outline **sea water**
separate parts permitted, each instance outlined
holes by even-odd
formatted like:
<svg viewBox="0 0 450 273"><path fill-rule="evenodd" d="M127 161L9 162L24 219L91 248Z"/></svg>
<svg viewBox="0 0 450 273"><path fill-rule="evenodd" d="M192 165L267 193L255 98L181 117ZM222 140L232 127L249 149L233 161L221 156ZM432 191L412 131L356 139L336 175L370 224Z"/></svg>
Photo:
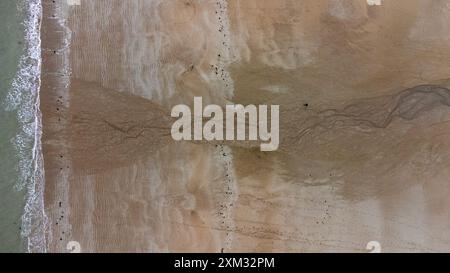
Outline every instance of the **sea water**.
<svg viewBox="0 0 450 273"><path fill-rule="evenodd" d="M0 152L0 252L10 252L45 251L44 229L45 217L43 210L43 165L41 149L41 116L39 108L39 95L41 62L40 41L40 26L42 9L40 0L0 0L0 7Z"/></svg>

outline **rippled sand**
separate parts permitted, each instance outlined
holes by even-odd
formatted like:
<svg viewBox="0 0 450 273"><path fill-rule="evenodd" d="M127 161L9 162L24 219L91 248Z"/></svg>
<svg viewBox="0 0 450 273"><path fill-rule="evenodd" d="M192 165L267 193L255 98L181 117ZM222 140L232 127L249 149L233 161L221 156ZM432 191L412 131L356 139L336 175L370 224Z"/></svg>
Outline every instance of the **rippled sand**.
<svg viewBox="0 0 450 273"><path fill-rule="evenodd" d="M450 10L445 1L406 0L382 1L382 6L368 6L366 1L313 0L303 1L276 0L182 1L137 0L133 1L105 0L81 1L81 6L67 6L64 1L46 2L44 10L43 37L44 70L42 97L46 178L46 211L49 218L48 246L51 252L65 252L68 241L79 241L83 252L173 252L300 251L325 252L336 251L365 252L368 241L379 241L383 251L448 251L450 243L449 165L450 101L449 81L450 31L448 27ZM280 104L280 149L276 152L260 152L258 146L238 143L175 143L170 136L170 108L179 103L192 104L193 96L202 96L205 103Z"/></svg>

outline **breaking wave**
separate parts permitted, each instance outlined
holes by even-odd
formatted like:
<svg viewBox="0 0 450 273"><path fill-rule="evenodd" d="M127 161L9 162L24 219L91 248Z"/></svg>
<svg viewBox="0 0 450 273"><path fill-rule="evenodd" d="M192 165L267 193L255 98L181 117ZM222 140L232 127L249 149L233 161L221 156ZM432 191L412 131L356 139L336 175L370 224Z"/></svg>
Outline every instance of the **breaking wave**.
<svg viewBox="0 0 450 273"><path fill-rule="evenodd" d="M41 0L19 0L17 9L25 15L23 24L25 45L24 52L20 59L18 71L13 81L7 96L6 107L7 111L16 111L20 128L19 132L12 141L17 151L19 158L19 168L20 176L15 186L17 190L26 190L26 197L22 222L22 234L27 252L46 252L45 234L47 219L44 210L44 172L41 140L42 130L42 115L40 109L41 60L41 44L40 33L42 17L42 5Z"/></svg>

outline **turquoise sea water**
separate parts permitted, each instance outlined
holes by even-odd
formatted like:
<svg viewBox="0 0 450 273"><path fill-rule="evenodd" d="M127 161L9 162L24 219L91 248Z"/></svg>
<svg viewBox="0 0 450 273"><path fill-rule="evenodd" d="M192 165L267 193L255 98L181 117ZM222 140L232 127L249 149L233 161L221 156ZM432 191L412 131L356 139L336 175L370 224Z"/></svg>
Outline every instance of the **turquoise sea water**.
<svg viewBox="0 0 450 273"><path fill-rule="evenodd" d="M40 0L0 0L0 7L0 168L0 252L19 252L30 251L30 246L42 244L34 235L38 233L35 225L43 226L41 221L35 221L36 212L42 211L43 205L42 201L43 177L40 137L41 124L39 106L40 66L40 44L39 29L41 10Z"/></svg>

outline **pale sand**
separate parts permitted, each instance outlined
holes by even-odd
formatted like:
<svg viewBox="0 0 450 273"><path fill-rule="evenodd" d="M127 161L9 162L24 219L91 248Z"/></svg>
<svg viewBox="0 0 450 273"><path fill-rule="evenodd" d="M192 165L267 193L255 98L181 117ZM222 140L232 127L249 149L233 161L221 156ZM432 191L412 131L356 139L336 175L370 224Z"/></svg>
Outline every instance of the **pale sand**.
<svg viewBox="0 0 450 273"><path fill-rule="evenodd" d="M418 0L384 1L382 6L368 7L366 1L274 1L242 0L220 1L92 0L56 13L51 2L46 2L43 28L44 66L42 96L46 182L46 210L51 223L48 243L50 251L64 251L68 241L79 241L84 252L147 251L317 251L321 252L340 251L365 252L367 242L374 240L381 242L383 251L448 251L450 247L449 152L450 114L448 90L437 87L412 87L427 83L449 88L450 30L446 27L450 12L445 2ZM169 109L177 103L191 104L193 95L203 96L205 103L281 104L281 146L278 152L267 153L239 144L174 143L170 137ZM65 18L72 33L70 50L52 51L61 47L62 29L55 24L52 14ZM64 52L71 69L70 88L64 88L65 77L56 74L64 64Z"/></svg>

